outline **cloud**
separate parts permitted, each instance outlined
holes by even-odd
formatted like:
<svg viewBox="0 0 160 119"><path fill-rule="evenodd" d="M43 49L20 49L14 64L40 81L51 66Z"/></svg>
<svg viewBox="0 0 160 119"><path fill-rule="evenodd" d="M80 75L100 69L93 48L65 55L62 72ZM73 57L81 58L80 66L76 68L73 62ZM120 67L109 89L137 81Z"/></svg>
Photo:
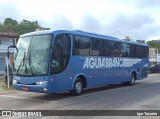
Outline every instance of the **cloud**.
<svg viewBox="0 0 160 119"><path fill-rule="evenodd" d="M99 20L92 15L88 13L86 13L81 17L80 22L80 29L84 30L82 29L86 30L84 31L96 32L100 30L101 28L101 26Z"/></svg>
<svg viewBox="0 0 160 119"><path fill-rule="evenodd" d="M144 40L148 39L151 35L156 33L157 31L158 33L157 28L160 28L158 25L155 25L155 21L151 16L147 14L137 13L130 15L131 14L126 14L120 13L122 14L116 14L112 19L103 29L106 29L106 33L104 34L110 34L108 35L115 36L120 38L124 38L125 36L129 36L134 39L136 40L139 39L144 39Z"/></svg>
<svg viewBox="0 0 160 119"><path fill-rule="evenodd" d="M158 7L159 9L160 1L160 0L137 0L135 6L139 7L140 8L144 8L142 9L147 8L148 9L149 8L153 8Z"/></svg>
<svg viewBox="0 0 160 119"><path fill-rule="evenodd" d="M67 16L61 15L55 15L57 16L53 16L48 24L45 24L49 26L47 27L54 29L52 30L59 29L70 29L68 30L73 29L73 25L69 19L70 18L65 17Z"/></svg>
<svg viewBox="0 0 160 119"><path fill-rule="evenodd" d="M124 38L125 36L129 36L135 40L140 39L149 39L157 37L155 36L160 36L159 33L160 25L159 21L160 17L160 10L159 3L160 5L160 0L102 0L101 1L95 0L67 0L69 1L62 0L58 1L42 0L41 1L35 0L36 1L29 0L25 1L17 0L0 0L0 20L7 18L5 17L10 17L19 21L26 19L32 21L37 20L41 26L50 28L55 29L67 29L71 30L76 29L112 36L120 38Z"/></svg>
<svg viewBox="0 0 160 119"><path fill-rule="evenodd" d="M3 3L0 3L0 19L2 23L5 19L5 18L9 17L14 19L18 18L15 16L15 12L16 14L18 11L16 8L16 4L13 2L10 3L12 4L9 4L2 0L1 2Z"/></svg>
<svg viewBox="0 0 160 119"><path fill-rule="evenodd" d="M147 8L148 9L149 8L153 8L158 7L159 9L160 0L106 0L110 3L112 3L117 5L117 4L121 6L122 5L130 6L131 7L141 9L141 10Z"/></svg>

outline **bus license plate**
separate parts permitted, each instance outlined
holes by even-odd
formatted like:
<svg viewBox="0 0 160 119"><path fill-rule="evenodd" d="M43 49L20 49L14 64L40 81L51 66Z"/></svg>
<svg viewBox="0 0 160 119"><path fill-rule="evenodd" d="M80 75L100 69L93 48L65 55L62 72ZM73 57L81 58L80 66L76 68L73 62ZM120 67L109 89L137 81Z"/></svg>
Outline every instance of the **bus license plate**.
<svg viewBox="0 0 160 119"><path fill-rule="evenodd" d="M24 91L28 91L30 89L28 87L24 87L22 88Z"/></svg>

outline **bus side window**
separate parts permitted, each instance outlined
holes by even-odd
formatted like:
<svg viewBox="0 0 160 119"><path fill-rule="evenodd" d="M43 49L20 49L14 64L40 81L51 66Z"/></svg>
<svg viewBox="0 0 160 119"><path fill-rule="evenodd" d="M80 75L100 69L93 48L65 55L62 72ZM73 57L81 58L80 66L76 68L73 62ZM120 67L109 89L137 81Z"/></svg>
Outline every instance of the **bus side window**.
<svg viewBox="0 0 160 119"><path fill-rule="evenodd" d="M90 54L90 38L88 37L76 35L74 36L73 51L73 55L74 55L89 56Z"/></svg>
<svg viewBox="0 0 160 119"><path fill-rule="evenodd" d="M111 41L112 52L112 56L117 57L121 57L122 56L121 47L121 43L117 42Z"/></svg>
<svg viewBox="0 0 160 119"><path fill-rule="evenodd" d="M105 46L105 41L102 39L93 39L92 37L91 42L91 55L94 56L105 56L105 49L104 46L105 48L104 44Z"/></svg>
<svg viewBox="0 0 160 119"><path fill-rule="evenodd" d="M121 50L123 58L124 57L130 57L130 46L126 43L122 43L121 48L122 46Z"/></svg>

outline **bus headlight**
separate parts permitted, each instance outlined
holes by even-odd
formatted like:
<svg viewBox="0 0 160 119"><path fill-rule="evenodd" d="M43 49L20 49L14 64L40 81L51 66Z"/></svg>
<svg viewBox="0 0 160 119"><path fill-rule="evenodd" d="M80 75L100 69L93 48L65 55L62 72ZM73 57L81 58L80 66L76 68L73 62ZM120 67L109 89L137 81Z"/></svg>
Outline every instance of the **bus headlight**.
<svg viewBox="0 0 160 119"><path fill-rule="evenodd" d="M35 83L37 84L35 85L44 85L48 82L46 81L40 81Z"/></svg>
<svg viewBox="0 0 160 119"><path fill-rule="evenodd" d="M13 84L17 84L17 80L13 80Z"/></svg>

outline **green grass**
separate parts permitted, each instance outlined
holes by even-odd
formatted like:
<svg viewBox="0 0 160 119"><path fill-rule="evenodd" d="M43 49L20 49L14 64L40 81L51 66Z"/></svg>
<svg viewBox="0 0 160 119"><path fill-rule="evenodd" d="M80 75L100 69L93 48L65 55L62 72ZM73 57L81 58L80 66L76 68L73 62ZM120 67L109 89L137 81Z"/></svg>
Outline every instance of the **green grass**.
<svg viewBox="0 0 160 119"><path fill-rule="evenodd" d="M13 86L11 84L9 90L8 87L9 86L4 83L4 76L0 76L0 95L7 95L20 93L20 91L15 90Z"/></svg>
<svg viewBox="0 0 160 119"><path fill-rule="evenodd" d="M3 80L3 76L0 76L0 81Z"/></svg>
<svg viewBox="0 0 160 119"><path fill-rule="evenodd" d="M7 86L4 82L4 80L3 76L0 76L0 93L1 93L8 90L8 84ZM14 89L12 85L10 85L10 90L14 90Z"/></svg>
<svg viewBox="0 0 160 119"><path fill-rule="evenodd" d="M4 90L8 90L8 85L5 84L3 87ZM14 90L14 88L11 84L10 86L10 90Z"/></svg>

